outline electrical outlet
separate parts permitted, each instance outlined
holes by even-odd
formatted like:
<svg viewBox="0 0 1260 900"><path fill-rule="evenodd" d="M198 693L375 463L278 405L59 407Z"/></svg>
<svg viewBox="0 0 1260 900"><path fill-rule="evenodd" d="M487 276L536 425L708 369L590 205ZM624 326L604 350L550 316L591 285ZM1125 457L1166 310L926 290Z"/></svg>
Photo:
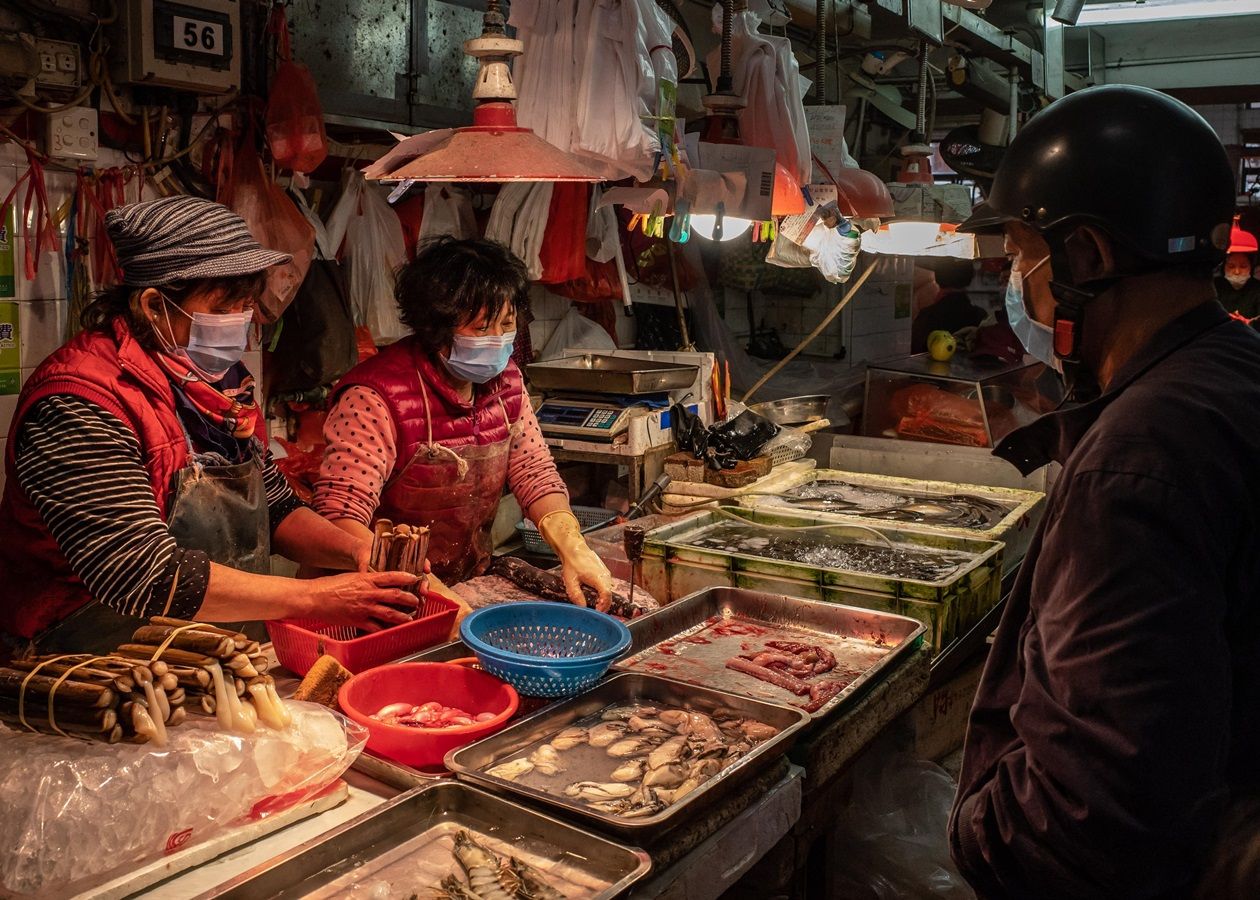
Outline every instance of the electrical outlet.
<svg viewBox="0 0 1260 900"><path fill-rule="evenodd" d="M98 114L96 109L85 107L76 107L61 112L48 115L46 125L46 152L52 157L65 159L96 160L98 153Z"/></svg>
<svg viewBox="0 0 1260 900"><path fill-rule="evenodd" d="M81 83L81 57L79 45L73 42L54 40L40 37L35 40L40 62L40 71L36 78L37 85L44 88L77 88Z"/></svg>

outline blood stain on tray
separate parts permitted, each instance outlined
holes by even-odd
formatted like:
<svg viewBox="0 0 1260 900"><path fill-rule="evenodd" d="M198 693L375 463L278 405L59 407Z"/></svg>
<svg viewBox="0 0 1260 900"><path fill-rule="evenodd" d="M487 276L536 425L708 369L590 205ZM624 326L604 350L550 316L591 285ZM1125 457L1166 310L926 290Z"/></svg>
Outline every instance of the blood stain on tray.
<svg viewBox="0 0 1260 900"><path fill-rule="evenodd" d="M684 639L685 642L693 644L706 645L713 643L710 640L699 635L694 635Z"/></svg>

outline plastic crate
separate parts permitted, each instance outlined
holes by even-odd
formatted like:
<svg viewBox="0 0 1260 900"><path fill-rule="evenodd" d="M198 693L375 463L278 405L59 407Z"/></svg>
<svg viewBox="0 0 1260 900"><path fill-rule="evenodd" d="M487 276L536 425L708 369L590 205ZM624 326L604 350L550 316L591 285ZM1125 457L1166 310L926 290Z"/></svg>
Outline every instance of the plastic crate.
<svg viewBox="0 0 1260 900"><path fill-rule="evenodd" d="M416 619L378 632L356 636L356 629L350 626L331 625L315 620L280 620L268 622L266 626L280 664L299 675L304 675L322 654L332 656L351 672L356 673L390 662L432 646L447 639L459 609L458 603L434 593L424 593Z"/></svg>
<svg viewBox="0 0 1260 900"><path fill-rule="evenodd" d="M538 555L555 556L554 552L544 539L532 521L525 519L517 524L516 528L526 551ZM583 506L574 506L572 510L582 529L605 523L612 524L612 520L620 514L616 511L602 508Z"/></svg>

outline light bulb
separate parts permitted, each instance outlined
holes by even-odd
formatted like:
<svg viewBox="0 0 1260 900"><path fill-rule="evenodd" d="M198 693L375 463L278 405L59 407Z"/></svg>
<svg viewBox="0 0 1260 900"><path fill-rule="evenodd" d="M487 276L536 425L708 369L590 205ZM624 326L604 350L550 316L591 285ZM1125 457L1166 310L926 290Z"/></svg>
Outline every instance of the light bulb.
<svg viewBox="0 0 1260 900"><path fill-rule="evenodd" d="M748 232L752 225L751 220L727 216L723 220L723 231L721 240L724 242L736 239ZM706 239L713 240L716 223L716 215L710 214L693 214L690 219L690 225L693 232Z"/></svg>
<svg viewBox="0 0 1260 900"><path fill-rule="evenodd" d="M862 249L867 252L895 255L919 255L936 243L941 230L940 224L914 221L893 222L877 230L864 232L862 236Z"/></svg>

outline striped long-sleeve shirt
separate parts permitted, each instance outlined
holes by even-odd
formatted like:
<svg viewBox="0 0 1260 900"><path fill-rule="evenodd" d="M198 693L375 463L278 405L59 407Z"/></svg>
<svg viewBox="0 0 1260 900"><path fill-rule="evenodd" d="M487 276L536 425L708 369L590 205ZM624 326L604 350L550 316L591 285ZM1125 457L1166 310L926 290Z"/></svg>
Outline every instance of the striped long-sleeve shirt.
<svg viewBox="0 0 1260 900"><path fill-rule="evenodd" d="M210 559L202 552L178 547L159 511L135 433L120 419L94 404L76 397L57 395L38 401L24 418L15 449L17 480L39 513L72 568L96 600L121 613L141 617L164 614L189 618L200 608L208 586ZM271 530L301 504L268 454L263 471Z"/></svg>

